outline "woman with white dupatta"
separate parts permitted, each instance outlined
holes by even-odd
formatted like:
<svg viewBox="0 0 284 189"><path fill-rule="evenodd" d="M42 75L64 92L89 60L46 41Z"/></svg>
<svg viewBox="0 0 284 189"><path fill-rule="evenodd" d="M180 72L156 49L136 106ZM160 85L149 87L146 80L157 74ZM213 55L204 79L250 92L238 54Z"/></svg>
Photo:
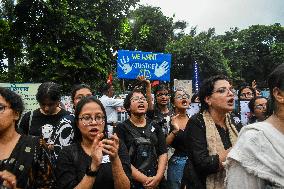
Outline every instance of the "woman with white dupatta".
<svg viewBox="0 0 284 189"><path fill-rule="evenodd" d="M230 152L226 163L227 174L226 183L226 188L231 189L239 188L246 189L268 189L284 188L284 64L280 64L269 76L268 81L271 97L270 96L269 113L270 117L265 121L252 124L245 127L240 132L238 141L234 147Z"/></svg>

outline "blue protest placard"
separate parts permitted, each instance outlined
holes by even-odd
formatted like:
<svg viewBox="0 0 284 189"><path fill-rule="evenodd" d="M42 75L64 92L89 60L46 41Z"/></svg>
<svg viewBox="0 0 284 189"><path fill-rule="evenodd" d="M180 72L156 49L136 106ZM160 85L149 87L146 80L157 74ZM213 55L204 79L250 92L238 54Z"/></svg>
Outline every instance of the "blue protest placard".
<svg viewBox="0 0 284 189"><path fill-rule="evenodd" d="M118 52L117 65L117 72L118 78L129 79L135 79L139 76L144 76L148 79L151 80L170 81L171 54L155 53L149 52L133 51L123 50L119 50Z"/></svg>

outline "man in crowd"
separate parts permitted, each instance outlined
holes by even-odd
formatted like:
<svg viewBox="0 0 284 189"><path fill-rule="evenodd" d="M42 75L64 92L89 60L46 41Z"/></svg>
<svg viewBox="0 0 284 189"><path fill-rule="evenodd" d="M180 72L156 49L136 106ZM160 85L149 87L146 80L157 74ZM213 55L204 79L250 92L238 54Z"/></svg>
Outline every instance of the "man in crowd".
<svg viewBox="0 0 284 189"><path fill-rule="evenodd" d="M107 116L107 124L110 125L115 126L117 122L118 119L117 108L123 106L124 99L117 99L113 98L114 94L114 89L113 85L106 84L102 89L103 96L100 99L105 108Z"/></svg>

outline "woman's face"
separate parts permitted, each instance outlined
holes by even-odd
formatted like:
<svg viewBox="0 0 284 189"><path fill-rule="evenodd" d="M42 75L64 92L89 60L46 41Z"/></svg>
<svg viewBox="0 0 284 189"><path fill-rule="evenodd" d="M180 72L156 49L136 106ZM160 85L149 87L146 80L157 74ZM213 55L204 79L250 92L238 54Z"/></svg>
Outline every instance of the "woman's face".
<svg viewBox="0 0 284 189"><path fill-rule="evenodd" d="M59 101L53 101L47 98L47 100L46 98L43 102L39 103L40 107L45 114L47 115L51 115L55 113L57 109L57 108L59 105Z"/></svg>
<svg viewBox="0 0 284 189"><path fill-rule="evenodd" d="M10 128L11 127L15 127L15 123L19 118L19 114L14 111L10 108L10 104L0 95L0 128L0 133L5 131L5 130Z"/></svg>
<svg viewBox="0 0 284 189"><path fill-rule="evenodd" d="M131 114L137 115L141 115L145 114L148 108L148 104L146 99L144 95L141 93L134 92L131 99L130 110L128 110L132 113Z"/></svg>
<svg viewBox="0 0 284 189"><path fill-rule="evenodd" d="M267 100L264 98L258 98L260 99L256 99L255 102L254 110L254 114L259 121L263 121L265 119L265 115L267 108Z"/></svg>
<svg viewBox="0 0 284 189"><path fill-rule="evenodd" d="M95 102L89 102L85 104L81 110L80 115L79 113L78 127L82 135L82 136L83 139L92 140L90 141L94 140L95 136L103 132L104 131L105 123L105 116L100 106L100 105Z"/></svg>
<svg viewBox="0 0 284 189"><path fill-rule="evenodd" d="M240 100L250 100L254 97L253 92L250 88L245 88L241 91L240 96Z"/></svg>
<svg viewBox="0 0 284 189"><path fill-rule="evenodd" d="M218 111L225 112L229 112L233 110L234 106L234 95L232 91L231 85L228 81L224 80L219 80L215 82L213 91L211 95L205 98L206 103L209 105L209 109L214 109Z"/></svg>
<svg viewBox="0 0 284 189"><path fill-rule="evenodd" d="M174 103L174 107L178 109L187 109L189 106L190 102L189 98L191 97L183 91L177 91L175 92Z"/></svg>
<svg viewBox="0 0 284 189"><path fill-rule="evenodd" d="M157 104L162 105L168 105L170 97L169 94L168 90L160 90L162 91L157 91L156 96Z"/></svg>
<svg viewBox="0 0 284 189"><path fill-rule="evenodd" d="M76 92L74 98L74 103L73 101L74 107L76 107L78 103L81 99L85 97L92 96L92 92L87 88L83 88L77 91Z"/></svg>

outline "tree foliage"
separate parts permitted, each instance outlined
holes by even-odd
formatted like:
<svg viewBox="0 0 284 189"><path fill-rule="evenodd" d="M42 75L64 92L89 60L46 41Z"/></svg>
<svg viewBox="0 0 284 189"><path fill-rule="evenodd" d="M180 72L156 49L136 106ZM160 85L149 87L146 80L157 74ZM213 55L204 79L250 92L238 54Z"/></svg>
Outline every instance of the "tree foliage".
<svg viewBox="0 0 284 189"><path fill-rule="evenodd" d="M122 49L137 50L153 52L164 52L166 46L169 42L173 40L174 34L174 29L180 29L180 34L185 28L186 23L184 21L174 22L172 17L168 17L164 15L159 7L145 6L139 6L137 9L133 10L125 20L121 23L120 28L120 39L119 48Z"/></svg>
<svg viewBox="0 0 284 189"><path fill-rule="evenodd" d="M218 36L220 40L223 45L223 54L228 60L230 66L233 71L233 78L236 80L245 80L249 82L256 80L261 83L265 81L269 73L278 65L284 62L284 28L279 24L276 24L268 26L260 25L255 25L251 26L247 29L239 31L238 29L233 29L222 36Z"/></svg>
<svg viewBox="0 0 284 189"><path fill-rule="evenodd" d="M206 32L202 32L195 36L187 35L178 40L173 42L167 46L167 51L173 54L172 69L172 77L178 79L193 79L193 65L196 60L200 69L200 73L201 79L217 74L223 74L230 75L231 71L228 65L227 61L222 53L222 47L219 42L219 40L215 38L215 33L214 29L210 29Z"/></svg>
<svg viewBox="0 0 284 189"><path fill-rule="evenodd" d="M183 21L174 22L174 17L166 17L158 7L142 6L133 9L139 0L38 0L1 0L0 6L0 82L42 82L52 80L64 85L68 91L73 83L85 82L94 86L105 81L107 74L115 69L115 59L114 52L119 49L123 49L156 52L172 53L172 79L192 79L193 73L193 62L197 62L199 66L201 79L220 73L231 76L235 80L245 80L249 82L255 79L259 82L265 81L266 77L278 64L283 63L284 57L284 28L279 24L267 26L261 25L254 25L242 30L234 28L222 35L216 35L214 28L197 34L195 26L187 35L185 31L187 23Z"/></svg>
<svg viewBox="0 0 284 189"><path fill-rule="evenodd" d="M21 0L16 4L11 4L13 9L7 9L8 1L1 3L1 24L7 22L12 24L5 31L9 32L14 31L13 36L7 37L10 39L16 38L22 46L20 49L20 55L14 53L14 58L22 59L16 65L16 74L22 77L15 79L7 77L7 81L41 82L51 80L67 85L71 85L78 82L85 82L93 84L97 81L102 81L112 69L114 58L110 49L117 44L119 31L118 27L121 21L128 14L130 7L135 6L138 0L116 0L110 1L102 0L98 1L90 0L48 0L44 1L40 0L31 1L27 0ZM8 13L13 15L12 21L6 18ZM5 34L1 26L1 35ZM9 65L12 65L12 61L8 59ZM1 54L7 56L7 52Z"/></svg>

